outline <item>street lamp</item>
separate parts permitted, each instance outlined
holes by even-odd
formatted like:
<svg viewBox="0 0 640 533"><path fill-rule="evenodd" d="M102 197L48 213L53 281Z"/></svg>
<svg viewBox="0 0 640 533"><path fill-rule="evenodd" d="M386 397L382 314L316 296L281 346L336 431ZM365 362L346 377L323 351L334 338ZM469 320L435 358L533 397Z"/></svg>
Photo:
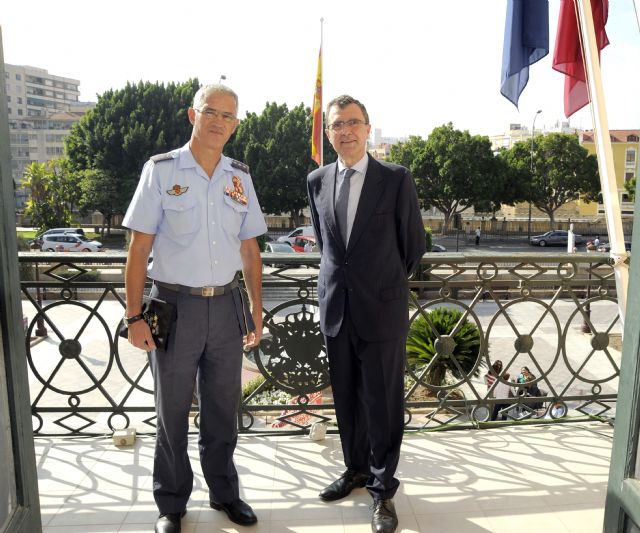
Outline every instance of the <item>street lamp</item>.
<svg viewBox="0 0 640 533"><path fill-rule="evenodd" d="M534 165L534 147L535 127L535 123L537 116L543 111L540 109L535 113L532 124L531 137L531 148L530 152L531 154L530 169L533 177ZM531 234L532 207L531 198L529 201L528 218L528 241L530 244ZM529 193L531 195L531 187Z"/></svg>
<svg viewBox="0 0 640 533"><path fill-rule="evenodd" d="M218 81L218 85L219 84L224 80L226 80L226 76L223 74L221 75L220 76L220 77Z"/></svg>

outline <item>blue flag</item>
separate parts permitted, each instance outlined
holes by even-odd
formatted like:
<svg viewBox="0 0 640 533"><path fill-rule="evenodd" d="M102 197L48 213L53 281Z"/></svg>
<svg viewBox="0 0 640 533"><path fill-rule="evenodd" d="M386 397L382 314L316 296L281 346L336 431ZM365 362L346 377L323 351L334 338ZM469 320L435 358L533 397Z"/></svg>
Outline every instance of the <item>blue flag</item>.
<svg viewBox="0 0 640 533"><path fill-rule="evenodd" d="M500 92L517 107L519 98L529 79L529 67L549 53L549 9L548 0L508 0L503 51L501 83Z"/></svg>

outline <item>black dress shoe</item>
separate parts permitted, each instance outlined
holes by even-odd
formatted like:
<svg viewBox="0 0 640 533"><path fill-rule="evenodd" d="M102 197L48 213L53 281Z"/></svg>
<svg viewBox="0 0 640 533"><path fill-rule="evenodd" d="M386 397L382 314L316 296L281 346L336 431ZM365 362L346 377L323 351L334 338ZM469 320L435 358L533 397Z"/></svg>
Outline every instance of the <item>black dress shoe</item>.
<svg viewBox="0 0 640 533"><path fill-rule="evenodd" d="M342 476L327 487L318 496L325 501L333 501L341 499L349 495L354 488L364 487L369 479L369 474L359 473L352 470L347 470Z"/></svg>
<svg viewBox="0 0 640 533"><path fill-rule="evenodd" d="M374 533L393 533L396 529L398 525L398 521L394 505L392 499L381 499L377 500L374 500L371 526Z"/></svg>
<svg viewBox="0 0 640 533"><path fill-rule="evenodd" d="M251 525L257 523L257 517L250 506L240 498L230 503L218 503L210 500L210 507L216 510L220 510L225 511L231 521L241 525Z"/></svg>
<svg viewBox="0 0 640 533"><path fill-rule="evenodd" d="M181 518L186 514L186 510L181 513L173 513L161 514L157 520L155 524L155 533L181 533Z"/></svg>

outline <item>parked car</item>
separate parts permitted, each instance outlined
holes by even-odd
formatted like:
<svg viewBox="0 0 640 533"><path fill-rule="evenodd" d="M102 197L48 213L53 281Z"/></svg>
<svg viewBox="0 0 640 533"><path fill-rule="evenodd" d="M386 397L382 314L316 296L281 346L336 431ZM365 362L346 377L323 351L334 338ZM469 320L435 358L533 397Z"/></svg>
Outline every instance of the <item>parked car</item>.
<svg viewBox="0 0 640 533"><path fill-rule="evenodd" d="M64 234L68 233L73 234L84 235L84 230L81 228L75 227L77 228L53 228L40 233L41 234L36 235L35 239L29 243L31 248L37 247L42 248L43 242L44 237L47 236Z"/></svg>
<svg viewBox="0 0 640 533"><path fill-rule="evenodd" d="M307 235L313 236L315 235L314 231L313 226L301 226L296 228L288 234L284 236L278 237L277 242L287 242L292 245L293 245L295 238L300 236Z"/></svg>
<svg viewBox="0 0 640 533"><path fill-rule="evenodd" d="M295 251L292 247L288 242L266 242L264 251L267 253L295 254ZM283 266L287 263L276 263L266 262L265 264L272 267L278 267Z"/></svg>
<svg viewBox="0 0 640 533"><path fill-rule="evenodd" d="M71 251L94 252L101 251L103 244L94 240L89 240L86 236L70 233L46 235L43 237L42 251Z"/></svg>
<svg viewBox="0 0 640 533"><path fill-rule="evenodd" d="M542 235L532 236L530 239L530 245L537 245L542 247L547 246L558 246L562 245L566 246L568 243L568 231L562 230L555 230L546 232ZM584 239L582 235L576 234L574 232L575 245L584 244Z"/></svg>
<svg viewBox="0 0 640 533"><path fill-rule="evenodd" d="M443 245L437 244L432 244L431 252L445 252L448 250Z"/></svg>
<svg viewBox="0 0 640 533"><path fill-rule="evenodd" d="M310 243L312 247L316 245L316 240L314 236L306 235L303 236L295 237L292 247L295 252L304 252L306 244Z"/></svg>
<svg viewBox="0 0 640 533"><path fill-rule="evenodd" d="M610 252L610 244L611 243L607 242L606 243L602 243L597 247L597 251L602 252ZM631 251L631 247L632 243L630 241L626 241L624 242L625 250L627 251Z"/></svg>
<svg viewBox="0 0 640 533"><path fill-rule="evenodd" d="M265 252L270 253L293 253L295 252L292 247L288 242L267 242L265 245Z"/></svg>

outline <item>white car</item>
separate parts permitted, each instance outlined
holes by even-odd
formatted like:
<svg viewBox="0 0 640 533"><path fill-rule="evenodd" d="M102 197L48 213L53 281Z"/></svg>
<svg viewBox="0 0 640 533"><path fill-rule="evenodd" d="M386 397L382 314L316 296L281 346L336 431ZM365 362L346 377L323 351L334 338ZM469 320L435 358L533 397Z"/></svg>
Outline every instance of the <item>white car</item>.
<svg viewBox="0 0 640 533"><path fill-rule="evenodd" d="M102 251L102 243L90 240L83 235L67 233L60 235L61 234L47 235L43 237L42 251L71 251L94 252Z"/></svg>
<svg viewBox="0 0 640 533"><path fill-rule="evenodd" d="M278 237L277 242L287 242L291 245L293 245L296 237L305 236L315 236L313 226L301 226L296 228L287 235L285 236Z"/></svg>

